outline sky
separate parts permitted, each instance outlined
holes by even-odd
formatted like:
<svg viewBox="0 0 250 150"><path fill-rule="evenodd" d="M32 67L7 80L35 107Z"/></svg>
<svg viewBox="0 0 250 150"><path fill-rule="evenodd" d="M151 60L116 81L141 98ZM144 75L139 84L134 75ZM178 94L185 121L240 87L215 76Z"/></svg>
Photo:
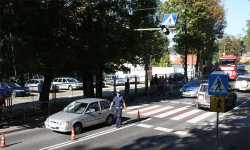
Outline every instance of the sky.
<svg viewBox="0 0 250 150"><path fill-rule="evenodd" d="M247 20L250 20L250 0L222 0L222 1L225 5L226 16L227 26L224 30L224 33L228 35L232 35L236 37L237 37L241 36L242 38L245 34L246 36L247 25L246 27ZM170 48L174 44L172 41L172 39L174 35L173 33L169 33L171 34L167 37L169 38L171 42L169 46ZM245 31L242 30L244 29ZM178 24L178 21L177 22Z"/></svg>

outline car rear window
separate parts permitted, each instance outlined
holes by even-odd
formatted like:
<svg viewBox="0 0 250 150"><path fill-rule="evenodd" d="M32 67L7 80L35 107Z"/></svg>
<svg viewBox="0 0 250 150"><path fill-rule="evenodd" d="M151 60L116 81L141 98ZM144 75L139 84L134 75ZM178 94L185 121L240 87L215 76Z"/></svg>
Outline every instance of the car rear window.
<svg viewBox="0 0 250 150"><path fill-rule="evenodd" d="M243 81L244 80L250 82L250 78L244 77L240 77L236 80L239 81Z"/></svg>
<svg viewBox="0 0 250 150"><path fill-rule="evenodd" d="M200 89L200 92L207 92L208 90L208 85L202 85Z"/></svg>

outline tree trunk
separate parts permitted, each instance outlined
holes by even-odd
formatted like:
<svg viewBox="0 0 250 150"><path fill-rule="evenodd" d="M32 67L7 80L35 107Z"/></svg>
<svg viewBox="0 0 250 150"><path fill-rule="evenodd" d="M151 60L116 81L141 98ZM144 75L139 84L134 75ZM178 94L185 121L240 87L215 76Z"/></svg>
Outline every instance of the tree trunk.
<svg viewBox="0 0 250 150"><path fill-rule="evenodd" d="M39 101L41 102L41 108L44 109L48 108L49 96L51 84L52 70L50 67L46 67L45 69L44 84L43 82L42 92L40 93L40 97Z"/></svg>

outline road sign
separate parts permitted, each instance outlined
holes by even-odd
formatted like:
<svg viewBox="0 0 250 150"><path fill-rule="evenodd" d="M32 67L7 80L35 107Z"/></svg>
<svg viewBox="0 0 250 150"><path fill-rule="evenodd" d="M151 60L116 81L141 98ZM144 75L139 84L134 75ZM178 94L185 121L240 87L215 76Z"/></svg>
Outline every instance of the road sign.
<svg viewBox="0 0 250 150"><path fill-rule="evenodd" d="M162 25L169 26L175 26L176 25L177 17L178 19L178 14L165 14L164 19L163 17Z"/></svg>
<svg viewBox="0 0 250 150"><path fill-rule="evenodd" d="M225 98L220 96L211 96L210 99L210 111L217 112L225 112Z"/></svg>
<svg viewBox="0 0 250 150"><path fill-rule="evenodd" d="M208 93L209 95L213 95L226 96L228 92L228 75L220 75L216 74L212 74L210 75L209 76L209 83L208 90L209 88Z"/></svg>

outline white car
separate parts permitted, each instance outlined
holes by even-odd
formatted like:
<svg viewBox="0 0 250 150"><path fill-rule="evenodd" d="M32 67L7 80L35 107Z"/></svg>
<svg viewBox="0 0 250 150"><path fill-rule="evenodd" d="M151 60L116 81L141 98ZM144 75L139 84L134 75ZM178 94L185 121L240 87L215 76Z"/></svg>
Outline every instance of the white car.
<svg viewBox="0 0 250 150"><path fill-rule="evenodd" d="M32 79L28 80L25 84L25 87L27 87L31 90L29 91L38 92L39 92L39 85L42 83L43 79ZM59 89L59 87L53 84L51 84L50 90L53 91L57 92Z"/></svg>
<svg viewBox="0 0 250 150"><path fill-rule="evenodd" d="M208 92L208 83L203 83L199 88L198 93L196 99L196 105L199 109L202 108L206 108L210 109L210 97L213 95L209 95ZM230 85L229 83L228 85L228 93L226 97L225 95L226 107L225 107L226 109L230 106L234 107L236 104L237 96L235 91Z"/></svg>
<svg viewBox="0 0 250 150"><path fill-rule="evenodd" d="M96 98L89 98L85 99L77 100L71 103L63 109L63 110L48 117L45 122L45 127L48 129L61 132L71 132L73 126L75 134L80 134L82 129L82 128L102 123L106 123L107 125L111 125L116 117L115 109L113 107L110 111L110 106L111 102L109 100Z"/></svg>
<svg viewBox="0 0 250 150"><path fill-rule="evenodd" d="M130 83L135 83L135 80L137 80L137 83L140 83L140 79L138 75L126 75L125 78L126 82L128 78Z"/></svg>
<svg viewBox="0 0 250 150"><path fill-rule="evenodd" d="M60 89L66 89L70 90L77 89L82 89L83 87L83 83L78 81L75 79L71 77L58 77L60 78L56 78L53 80L53 84L57 85L59 88Z"/></svg>
<svg viewBox="0 0 250 150"><path fill-rule="evenodd" d="M242 75L240 76L239 76L236 78L234 87L236 90L243 91L250 91L250 76L248 75Z"/></svg>

